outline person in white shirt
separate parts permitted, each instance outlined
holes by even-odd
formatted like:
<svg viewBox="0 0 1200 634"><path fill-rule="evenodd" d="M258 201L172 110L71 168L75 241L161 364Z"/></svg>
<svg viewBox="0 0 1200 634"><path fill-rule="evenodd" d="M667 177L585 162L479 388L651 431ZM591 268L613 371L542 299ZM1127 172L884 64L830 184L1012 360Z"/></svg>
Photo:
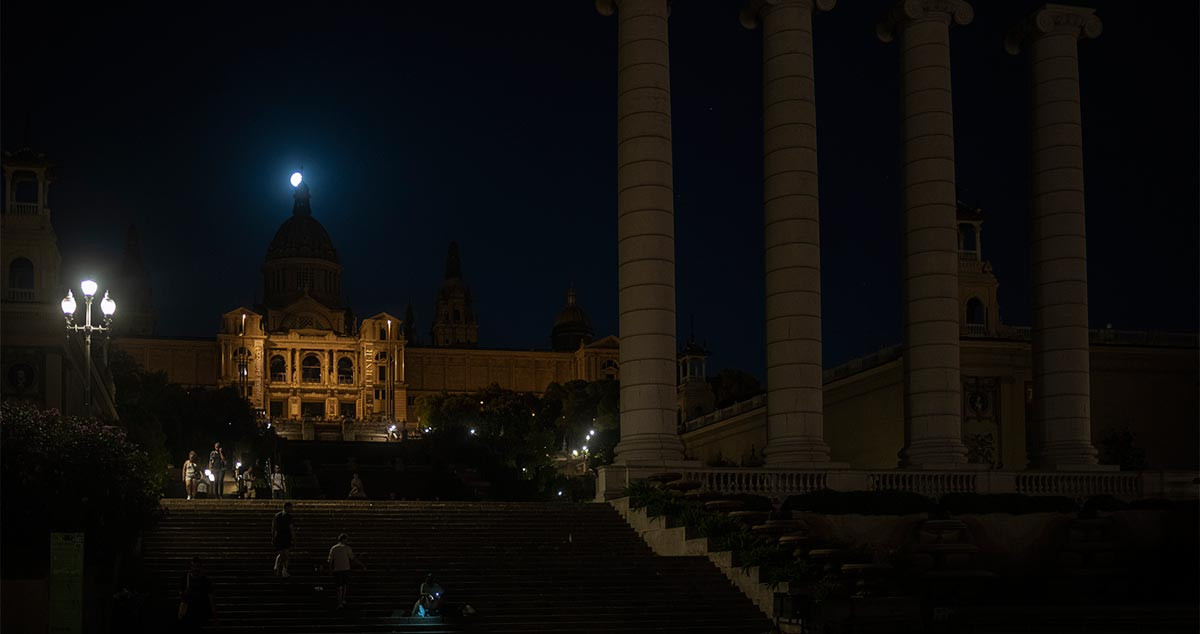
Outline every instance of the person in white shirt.
<svg viewBox="0 0 1200 634"><path fill-rule="evenodd" d="M283 499L287 489L286 482L286 478L282 473L279 465L275 465L270 480L273 499Z"/></svg>
<svg viewBox="0 0 1200 634"><path fill-rule="evenodd" d="M343 609L346 604L351 568L351 564L355 563L365 570L366 566L361 561L357 560L351 548L348 544L348 535L343 533L338 537L338 541L329 551L327 562L331 569L337 586L338 610Z"/></svg>

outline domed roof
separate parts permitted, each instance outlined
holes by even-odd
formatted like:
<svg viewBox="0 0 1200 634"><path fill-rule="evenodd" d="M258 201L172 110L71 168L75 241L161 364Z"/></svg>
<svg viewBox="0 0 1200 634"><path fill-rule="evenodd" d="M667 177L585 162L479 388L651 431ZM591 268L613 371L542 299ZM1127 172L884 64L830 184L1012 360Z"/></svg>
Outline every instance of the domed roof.
<svg viewBox="0 0 1200 634"><path fill-rule="evenodd" d="M328 233L322 225L312 217L309 202L309 193L307 184L302 182L298 187L294 195L295 201L292 216L281 225L267 250L266 260L286 258L310 258L327 260L335 263L339 262L336 250Z"/></svg>
<svg viewBox="0 0 1200 634"><path fill-rule="evenodd" d="M320 223L311 217L302 217L294 216L283 223L268 248L266 258L268 260L287 258L315 258L338 262L338 257L329 234Z"/></svg>
<svg viewBox="0 0 1200 634"><path fill-rule="evenodd" d="M568 293L567 303L559 312L554 323L554 327L557 331L560 327L575 326L582 326L591 332L591 323L585 311L577 304L575 291L571 288Z"/></svg>
<svg viewBox="0 0 1200 634"><path fill-rule="evenodd" d="M572 351L578 348L581 342L585 344L591 341L593 332L591 323L585 311L577 304L575 292L572 287L568 293L567 303L559 312L555 320L551 333L552 343L552 348L559 351Z"/></svg>

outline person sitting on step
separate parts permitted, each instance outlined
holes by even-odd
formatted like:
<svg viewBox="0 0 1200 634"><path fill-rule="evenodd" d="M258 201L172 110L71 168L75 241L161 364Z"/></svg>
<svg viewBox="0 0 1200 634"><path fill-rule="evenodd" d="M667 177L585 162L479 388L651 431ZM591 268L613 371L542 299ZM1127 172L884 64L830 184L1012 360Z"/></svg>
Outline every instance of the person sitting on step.
<svg viewBox="0 0 1200 634"><path fill-rule="evenodd" d="M419 592L420 596L414 605L411 615L415 617L435 616L439 614L440 608L443 598L443 589L436 581L433 573L428 573L424 581L420 586Z"/></svg>
<svg viewBox="0 0 1200 634"><path fill-rule="evenodd" d="M357 472L355 472L352 477L349 494L349 499L366 499L367 497L363 484Z"/></svg>

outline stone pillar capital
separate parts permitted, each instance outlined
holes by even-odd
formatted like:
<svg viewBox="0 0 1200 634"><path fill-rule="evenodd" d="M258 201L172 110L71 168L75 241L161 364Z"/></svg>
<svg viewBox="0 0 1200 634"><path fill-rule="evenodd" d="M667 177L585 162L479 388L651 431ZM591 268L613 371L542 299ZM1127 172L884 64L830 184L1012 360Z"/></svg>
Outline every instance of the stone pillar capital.
<svg viewBox="0 0 1200 634"><path fill-rule="evenodd" d="M748 0L744 5L740 15L741 24L746 28L751 30L757 28L763 14L777 7L795 5L803 7L812 12L822 11L826 12L832 10L836 4L838 0Z"/></svg>
<svg viewBox="0 0 1200 634"><path fill-rule="evenodd" d="M973 8L964 0L900 0L876 27L876 33L880 40L887 43L893 40L897 27L908 22L934 20L942 21L948 26L952 23L962 26L969 24L974 18Z"/></svg>
<svg viewBox="0 0 1200 634"><path fill-rule="evenodd" d="M1019 54L1023 45L1027 42L1050 34L1065 35L1078 39L1094 39L1102 33L1102 22L1094 15L1095 10L1091 8L1051 4L1047 4L1026 18L1007 35L1004 48L1012 55Z"/></svg>
<svg viewBox="0 0 1200 634"><path fill-rule="evenodd" d="M595 8L602 16L610 16L614 14L621 4L621 0L595 0ZM670 4L668 0L668 16L670 12Z"/></svg>

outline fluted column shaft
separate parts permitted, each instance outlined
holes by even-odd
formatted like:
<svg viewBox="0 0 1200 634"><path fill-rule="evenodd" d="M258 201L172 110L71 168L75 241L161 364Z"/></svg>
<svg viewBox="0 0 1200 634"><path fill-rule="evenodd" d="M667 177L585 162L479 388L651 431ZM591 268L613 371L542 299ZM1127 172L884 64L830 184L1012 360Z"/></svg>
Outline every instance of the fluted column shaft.
<svg viewBox="0 0 1200 634"><path fill-rule="evenodd" d="M743 23L751 27L756 16L763 28L763 179L766 313L767 440L766 457L768 466L785 467L830 461L830 451L823 438L822 341L817 149L812 18L814 10L830 10L835 0L762 0L751 3L743 14Z"/></svg>
<svg viewBox="0 0 1200 634"><path fill-rule="evenodd" d="M1097 452L1091 441L1089 345L1083 159L1077 43L1081 36L1097 37L1102 27L1090 9L1048 5L1031 16L1008 38L1008 49L1015 54L1023 47L1028 57L1030 90L1031 208L1033 416L1041 444L1033 459L1039 466L1084 465L1097 464Z"/></svg>
<svg viewBox="0 0 1200 634"><path fill-rule="evenodd" d="M602 11L617 8L618 28L618 264L620 361L621 439L615 450L618 463L657 463L683 460L683 447L677 432L674 230L667 0L620 0L610 4L598 3Z"/></svg>
<svg viewBox="0 0 1200 634"><path fill-rule="evenodd" d="M903 282L904 376L906 443L903 460L910 466L936 466L966 463L966 452L961 442L961 403L959 306L955 171L949 37L950 23L967 24L974 15L969 5L961 0L907 0L899 4L878 31L882 39L890 42L894 33L900 46L901 96L903 247Z"/></svg>

